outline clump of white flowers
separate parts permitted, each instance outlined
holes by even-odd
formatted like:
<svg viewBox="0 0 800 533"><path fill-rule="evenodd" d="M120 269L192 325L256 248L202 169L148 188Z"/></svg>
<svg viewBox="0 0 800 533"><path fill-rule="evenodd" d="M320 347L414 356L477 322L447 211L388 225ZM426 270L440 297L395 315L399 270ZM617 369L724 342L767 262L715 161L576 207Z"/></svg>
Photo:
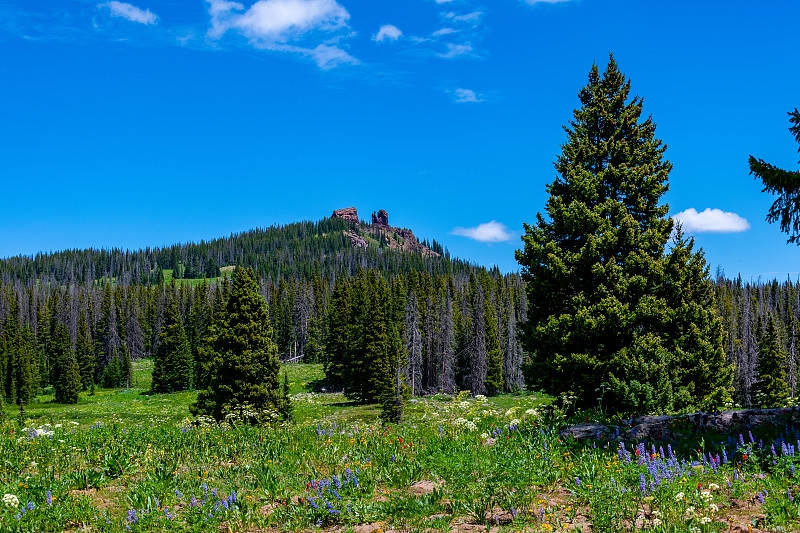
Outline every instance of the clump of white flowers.
<svg viewBox="0 0 800 533"><path fill-rule="evenodd" d="M479 394L475 396L475 399L477 402L484 403L488 401L486 396L482 395L483 394Z"/></svg>
<svg viewBox="0 0 800 533"><path fill-rule="evenodd" d="M19 505L19 500L17 496L15 495L6 493L3 498L3 503L8 506L10 507L17 508Z"/></svg>
<svg viewBox="0 0 800 533"><path fill-rule="evenodd" d="M461 427L470 431L476 431L477 427L475 423L467 419L463 418L458 418L453 421L454 426Z"/></svg>

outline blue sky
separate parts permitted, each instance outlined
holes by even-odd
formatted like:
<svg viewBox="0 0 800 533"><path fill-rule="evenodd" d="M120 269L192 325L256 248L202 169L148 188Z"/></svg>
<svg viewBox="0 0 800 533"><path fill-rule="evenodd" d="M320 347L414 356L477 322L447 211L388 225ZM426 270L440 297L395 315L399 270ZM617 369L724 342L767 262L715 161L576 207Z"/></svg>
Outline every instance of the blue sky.
<svg viewBox="0 0 800 533"><path fill-rule="evenodd" d="M751 154L787 169L798 168L797 144L788 131L788 111L800 105L800 56L795 35L800 16L799 1L491 0L246 0L18 1L0 0L0 124L0 173L4 200L0 212L0 257L68 248L105 247L137 248L208 239L255 227L322 218L337 208L355 206L364 220L380 208L388 210L390 224L410 228L421 238L436 239L459 257L513 271L523 222L533 222L546 201L545 185L554 179L553 163L565 138L562 125L568 122L593 61L604 67L611 51L652 117L674 167L666 200L672 214L682 213L712 267L747 279L800 276L800 250L764 218L772 200L749 174L747 158Z"/></svg>

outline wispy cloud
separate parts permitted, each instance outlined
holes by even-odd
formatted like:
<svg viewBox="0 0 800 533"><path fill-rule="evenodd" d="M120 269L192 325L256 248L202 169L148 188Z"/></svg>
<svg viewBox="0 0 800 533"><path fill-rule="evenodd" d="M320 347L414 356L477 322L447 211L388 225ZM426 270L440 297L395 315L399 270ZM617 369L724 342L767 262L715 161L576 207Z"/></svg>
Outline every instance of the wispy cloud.
<svg viewBox="0 0 800 533"><path fill-rule="evenodd" d="M372 38L377 42L382 42L386 40L395 41L402 36L402 31L394 25L388 24L380 27L379 32Z"/></svg>
<svg viewBox="0 0 800 533"><path fill-rule="evenodd" d="M693 207L672 216L672 218L680 223L684 231L688 233L731 233L742 232L750 229L750 224L746 219L733 212L725 212L719 209L706 208L703 212L699 212Z"/></svg>
<svg viewBox="0 0 800 533"><path fill-rule="evenodd" d="M320 68L329 69L344 64L354 64L359 62L347 52L333 43L350 35L348 21L350 17L348 11L335 0L258 0L246 9L242 3L225 0L208 0L211 27L206 34L213 40L220 40L229 32L237 33L247 38L250 44L257 48L302 54L312 57ZM325 34L329 39L320 44L319 34Z"/></svg>
<svg viewBox="0 0 800 533"><path fill-rule="evenodd" d="M455 102L460 103L473 103L484 102L483 98L470 89L459 88L453 91Z"/></svg>
<svg viewBox="0 0 800 533"><path fill-rule="evenodd" d="M566 3L573 0L520 0L524 3L529 5L544 4Z"/></svg>
<svg viewBox="0 0 800 533"><path fill-rule="evenodd" d="M509 231L505 225L494 220L490 222L481 224L475 227L469 228L455 227L451 232L451 234L470 238L482 242L505 242L513 239L515 235Z"/></svg>
<svg viewBox="0 0 800 533"><path fill-rule="evenodd" d="M467 56L472 54L473 48L470 43L460 44L451 43L447 43L447 52L437 54L438 57L447 59L451 59L463 56Z"/></svg>
<svg viewBox="0 0 800 533"><path fill-rule="evenodd" d="M148 25L156 24L159 18L148 9L142 9L131 4L114 0L109 2L98 4L98 8L108 8L112 16L126 19L130 21Z"/></svg>
<svg viewBox="0 0 800 533"><path fill-rule="evenodd" d="M451 12L443 13L442 16L443 18L448 19L452 21L464 23L477 24L480 20L483 15L483 12L477 11L464 14L458 14Z"/></svg>

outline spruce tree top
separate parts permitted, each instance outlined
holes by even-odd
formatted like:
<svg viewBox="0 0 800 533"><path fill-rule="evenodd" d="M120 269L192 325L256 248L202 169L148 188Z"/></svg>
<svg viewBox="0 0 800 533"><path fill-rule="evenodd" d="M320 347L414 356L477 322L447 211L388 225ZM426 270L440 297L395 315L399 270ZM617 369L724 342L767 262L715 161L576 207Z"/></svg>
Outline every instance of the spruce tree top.
<svg viewBox="0 0 800 533"><path fill-rule="evenodd" d="M528 321L521 325L522 339L530 355L526 371L528 384L551 394L574 392L581 407L596 406L600 396L604 406L626 411L650 412L659 410L688 409L692 404L709 405L724 401L727 376L721 341L721 327L713 308L713 293L709 293L707 268L701 252L692 252L692 241L679 237L666 252L674 222L667 216L668 206L660 202L667 189L671 164L664 158L665 146L655 135L655 125L650 117L642 119L642 99L630 96L630 82L625 79L612 55L604 74L594 64L586 86L579 92L580 105L566 130L567 139L555 164L557 178L547 186L546 216L538 212L536 225L525 224L524 247L516 253L528 293Z"/></svg>
<svg viewBox="0 0 800 533"><path fill-rule="evenodd" d="M630 96L630 86L611 55L606 71L601 75L596 64L591 68L587 85L579 91L581 107L573 111L574 120L564 127L568 137L554 166L559 176L546 187L550 196L546 205L547 219L539 212L535 228L525 223L524 249L516 254L527 282L548 286L553 297L530 302L529 317L535 321L551 315L582 290L590 291L599 283L610 284L632 276L644 275L652 260L662 257L673 226L672 220L666 216L669 206L658 203L668 189L668 174L673 166L663 157L666 147L655 136L655 125L650 116L641 122L642 98Z"/></svg>

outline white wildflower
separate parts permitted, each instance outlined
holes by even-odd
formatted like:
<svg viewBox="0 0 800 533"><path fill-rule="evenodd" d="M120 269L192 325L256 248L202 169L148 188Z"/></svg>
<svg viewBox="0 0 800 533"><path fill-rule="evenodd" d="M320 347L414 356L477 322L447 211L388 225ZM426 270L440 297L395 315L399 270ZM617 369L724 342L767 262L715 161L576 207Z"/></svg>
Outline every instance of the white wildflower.
<svg viewBox="0 0 800 533"><path fill-rule="evenodd" d="M700 494L701 498L702 499L707 502L711 500L712 498L711 494L709 490L701 490Z"/></svg>
<svg viewBox="0 0 800 533"><path fill-rule="evenodd" d="M483 439L485 440L489 438L489 434L485 432L480 435L481 439Z"/></svg>
<svg viewBox="0 0 800 533"><path fill-rule="evenodd" d="M517 426L520 424L520 420L518 419L514 419L508 424L511 426Z"/></svg>
<svg viewBox="0 0 800 533"><path fill-rule="evenodd" d="M654 527L655 525L656 527L662 524L662 523L661 519L657 518L655 518L652 523Z"/></svg>
<svg viewBox="0 0 800 533"><path fill-rule="evenodd" d="M719 485L715 483L711 483L709 486L709 490L713 491L717 491L720 489Z"/></svg>
<svg viewBox="0 0 800 533"><path fill-rule="evenodd" d="M675 501L683 501L685 497L685 495L683 492L679 492L679 493L675 495Z"/></svg>
<svg viewBox="0 0 800 533"><path fill-rule="evenodd" d="M482 403L487 401L487 397L483 395L479 394L475 396L475 400Z"/></svg>
<svg viewBox="0 0 800 533"><path fill-rule="evenodd" d="M19 506L19 500L17 496L15 495L6 493L3 498L3 501L5 505L16 508Z"/></svg>
<svg viewBox="0 0 800 533"><path fill-rule="evenodd" d="M712 520L710 517L704 516L700 518L700 523L702 524L706 524L711 522Z"/></svg>

